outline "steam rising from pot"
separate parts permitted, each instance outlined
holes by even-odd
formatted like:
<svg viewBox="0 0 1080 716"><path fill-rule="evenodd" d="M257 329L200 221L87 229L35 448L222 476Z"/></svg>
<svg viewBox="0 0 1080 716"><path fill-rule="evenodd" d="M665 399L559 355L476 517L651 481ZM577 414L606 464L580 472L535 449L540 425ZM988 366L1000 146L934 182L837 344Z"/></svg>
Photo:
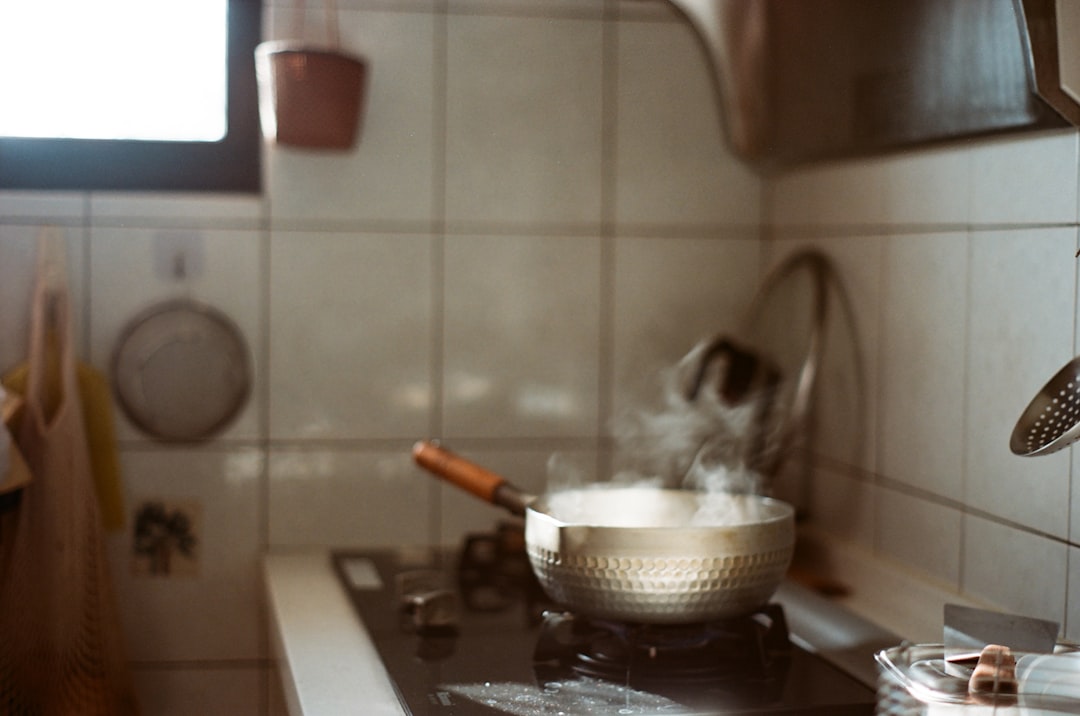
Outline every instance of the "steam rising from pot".
<svg viewBox="0 0 1080 716"><path fill-rule="evenodd" d="M762 493L766 490L765 477L753 468L774 450L776 441L770 434L773 429L767 420L767 402L775 397L774 387L750 384L737 401L726 399L718 386L724 383L723 374L730 367L718 362L707 365L702 386L691 398L686 395L687 376L696 372L709 345L701 343L676 365L660 373L661 398L657 407L639 407L619 416L614 425L617 453L629 468L617 481L630 482L646 477L657 480L666 487L730 493Z"/></svg>
<svg viewBox="0 0 1080 716"><path fill-rule="evenodd" d="M608 485L560 491L548 496L544 511L566 524L580 524L595 527L670 528L732 526L756 523L770 516L769 508L757 496L726 493L696 493L658 489L650 486L628 486Z"/></svg>
<svg viewBox="0 0 1080 716"><path fill-rule="evenodd" d="M747 501L737 499L741 495L768 493L767 477L752 466L765 463L778 448L777 428L767 419L770 402L774 400L776 387L753 386L736 402L725 399L718 386L728 365L709 365L703 379L703 386L692 398L686 395L687 376L699 368L708 345L701 343L676 365L660 373L660 401L656 407L639 407L617 417L613 429L620 468L610 481L590 484L589 472L571 464L564 456L556 455L549 460L548 472L552 495L551 506L555 516L567 522L579 522L586 511L593 523L648 526L659 520L665 526L735 524L755 517L744 513ZM650 515L648 493L662 488L690 490L701 493L698 513L691 515ZM618 515L595 507L588 491L619 488L618 506L626 514ZM631 487L641 499L624 499L622 492Z"/></svg>

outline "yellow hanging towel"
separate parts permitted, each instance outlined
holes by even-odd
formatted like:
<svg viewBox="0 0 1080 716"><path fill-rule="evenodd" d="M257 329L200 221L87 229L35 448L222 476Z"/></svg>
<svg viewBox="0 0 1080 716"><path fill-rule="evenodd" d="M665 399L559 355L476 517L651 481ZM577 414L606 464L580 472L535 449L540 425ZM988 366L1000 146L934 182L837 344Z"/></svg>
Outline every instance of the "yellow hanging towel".
<svg viewBox="0 0 1080 716"><path fill-rule="evenodd" d="M82 406L82 416L89 448L92 472L103 525L108 531L117 531L123 528L125 520L120 465L116 442L110 389L106 377L87 363L79 362L76 366L76 375ZM59 383L59 361L53 340L50 336L49 345L46 393L49 397L47 409L50 415L55 411L61 395ZM25 395L29 371L29 363L23 363L6 373L0 380L5 389L18 395Z"/></svg>

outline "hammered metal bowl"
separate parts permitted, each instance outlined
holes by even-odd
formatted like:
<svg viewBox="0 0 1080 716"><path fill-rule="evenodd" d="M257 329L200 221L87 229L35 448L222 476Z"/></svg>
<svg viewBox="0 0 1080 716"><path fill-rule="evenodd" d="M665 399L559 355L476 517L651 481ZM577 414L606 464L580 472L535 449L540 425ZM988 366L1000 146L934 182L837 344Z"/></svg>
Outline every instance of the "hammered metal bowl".
<svg viewBox="0 0 1080 716"><path fill-rule="evenodd" d="M565 523L546 513L544 499L531 506L526 518L526 541L531 567L546 592L559 603L597 618L658 624L694 623L745 615L763 606L779 586L791 561L794 545L794 509L787 503L753 495L731 496L745 503L759 518L739 524L678 527L647 526L639 527ZM697 498L693 492L644 488L656 502L691 501ZM621 489L596 492L606 509L617 512Z"/></svg>

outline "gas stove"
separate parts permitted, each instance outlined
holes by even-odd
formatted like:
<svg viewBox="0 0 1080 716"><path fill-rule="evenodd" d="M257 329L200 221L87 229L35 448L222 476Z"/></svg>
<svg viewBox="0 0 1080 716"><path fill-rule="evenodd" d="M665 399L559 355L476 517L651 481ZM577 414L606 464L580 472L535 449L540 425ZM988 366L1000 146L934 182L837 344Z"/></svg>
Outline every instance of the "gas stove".
<svg viewBox="0 0 1080 716"><path fill-rule="evenodd" d="M408 554L397 551L364 550L335 552L334 566L392 681L405 711L413 716L570 716L578 713L599 716L712 716L766 714L853 716L874 713L874 690L796 643L788 632L783 606L773 603L746 617L689 625L651 625L597 620L567 611L547 598L531 574L519 532L505 524L491 533L471 535L459 549Z"/></svg>

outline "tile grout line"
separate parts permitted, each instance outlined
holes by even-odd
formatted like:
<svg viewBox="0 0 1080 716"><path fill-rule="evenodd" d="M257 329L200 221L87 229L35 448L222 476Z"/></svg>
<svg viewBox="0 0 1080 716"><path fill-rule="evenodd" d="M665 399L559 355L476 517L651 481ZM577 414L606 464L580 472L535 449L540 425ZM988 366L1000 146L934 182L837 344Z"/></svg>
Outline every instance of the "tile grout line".
<svg viewBox="0 0 1080 716"><path fill-rule="evenodd" d="M598 474L607 474L611 471L610 458L604 451L606 427L611 418L614 402L616 270L617 176L615 160L617 153L618 99L619 8L615 0L605 0L601 22L601 83L600 144L601 148L600 217L600 268L598 306L598 365L596 445Z"/></svg>
<svg viewBox="0 0 1080 716"><path fill-rule="evenodd" d="M260 459L257 516L257 545L260 568L262 559L270 551L271 455L273 444L271 440L271 398L270 383L271 361L271 285L273 232L272 225L272 200L267 192L260 203L258 254L259 268L258 296L259 314L259 355L256 364L259 368L256 385L259 397L259 410L257 428ZM269 682L273 674L268 604L265 598L259 598L256 605L259 615L259 625L256 636L256 646L259 654L263 659L271 661L271 667L260 669L262 684L260 691L262 713L269 713Z"/></svg>
<svg viewBox="0 0 1080 716"><path fill-rule="evenodd" d="M435 0L432 57L434 65L434 97L432 189L433 201L430 271L430 319L431 323L430 350L430 375L429 436L441 436L444 428L445 350L447 191L448 97L449 16L448 0ZM428 543L441 544L443 526L441 482L430 480L428 486Z"/></svg>

